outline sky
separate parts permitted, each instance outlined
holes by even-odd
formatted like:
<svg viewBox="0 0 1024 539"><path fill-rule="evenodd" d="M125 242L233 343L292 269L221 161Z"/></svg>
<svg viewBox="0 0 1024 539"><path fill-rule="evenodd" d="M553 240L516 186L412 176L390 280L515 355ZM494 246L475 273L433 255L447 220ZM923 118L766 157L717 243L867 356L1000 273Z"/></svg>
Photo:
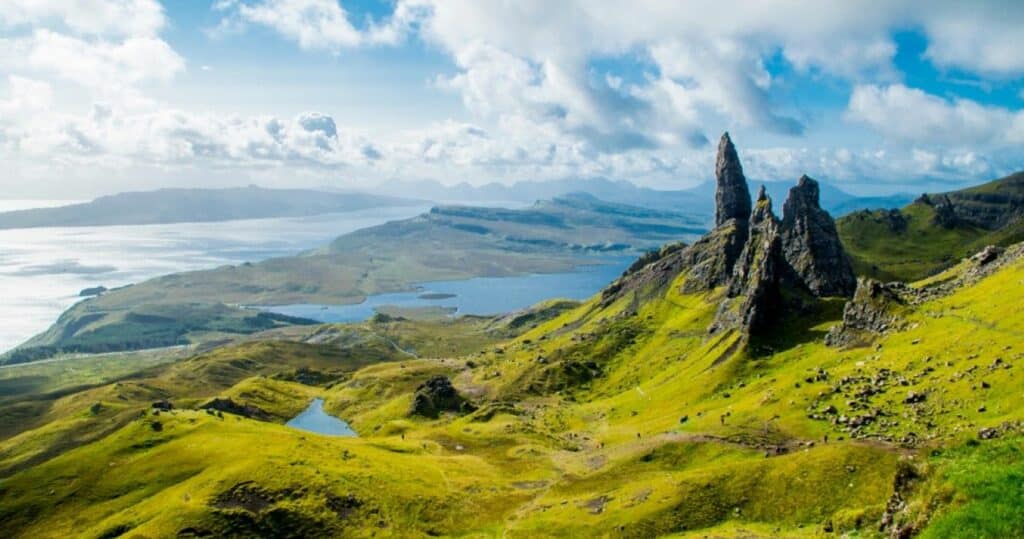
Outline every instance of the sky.
<svg viewBox="0 0 1024 539"><path fill-rule="evenodd" d="M881 0L839 1L465 0L0 0L0 198L84 198L118 191L177 186L212 187L247 185L365 189L394 180L434 180L447 184L600 177L666 189L685 188L712 178L715 140L729 130L751 179L790 181L805 173L858 194L948 190L1024 170L1024 1Z"/></svg>

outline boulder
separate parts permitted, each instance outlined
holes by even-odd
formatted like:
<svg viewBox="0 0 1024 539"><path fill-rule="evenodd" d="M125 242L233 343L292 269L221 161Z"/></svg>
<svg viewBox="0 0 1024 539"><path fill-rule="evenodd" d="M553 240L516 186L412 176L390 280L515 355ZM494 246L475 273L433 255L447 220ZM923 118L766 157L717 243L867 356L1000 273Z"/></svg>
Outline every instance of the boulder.
<svg viewBox="0 0 1024 539"><path fill-rule="evenodd" d="M152 409L160 411L169 411L173 410L174 406L170 401L166 400L161 400L153 403L152 405Z"/></svg>
<svg viewBox="0 0 1024 539"><path fill-rule="evenodd" d="M475 407L459 394L447 376L438 375L431 378L417 388L409 414L430 418L437 418L444 412L466 413L474 411Z"/></svg>
<svg viewBox="0 0 1024 539"><path fill-rule="evenodd" d="M993 245L988 245L982 250L972 256L970 260L978 266L984 266L995 260L1003 253L1004 249Z"/></svg>

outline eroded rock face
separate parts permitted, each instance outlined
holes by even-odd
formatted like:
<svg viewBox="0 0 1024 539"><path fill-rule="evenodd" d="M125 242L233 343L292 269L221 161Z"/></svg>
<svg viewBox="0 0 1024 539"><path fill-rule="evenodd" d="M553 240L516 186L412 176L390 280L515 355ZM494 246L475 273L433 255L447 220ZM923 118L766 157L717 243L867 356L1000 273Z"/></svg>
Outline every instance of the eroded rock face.
<svg viewBox="0 0 1024 539"><path fill-rule="evenodd" d="M681 259L683 267L689 268L688 276L682 287L683 293L693 293L710 290L729 283L736 263L746 243L749 225L747 220L730 219L713 230L682 252Z"/></svg>
<svg viewBox="0 0 1024 539"><path fill-rule="evenodd" d="M723 133L719 143L716 164L716 210L715 224L717 228L732 219L743 221L748 220L752 211L750 194L737 153L728 133Z"/></svg>
<svg viewBox="0 0 1024 539"><path fill-rule="evenodd" d="M885 284L872 279L858 279L856 291L853 298L844 305L843 321L831 329L825 338L826 345L846 347L867 343L872 337L897 328L901 323L899 311L906 303L902 289L906 287L900 283Z"/></svg>
<svg viewBox="0 0 1024 539"><path fill-rule="evenodd" d="M409 414L431 418L437 418L442 412L472 412L475 408L458 393L448 377L439 375L431 378L417 388Z"/></svg>
<svg viewBox="0 0 1024 539"><path fill-rule="evenodd" d="M801 177L796 186L791 189L784 205L781 229L782 241L782 252L787 264L793 271L795 279L814 295L819 297L834 296L852 296L856 288L856 279L850 261L841 244L835 224L830 215L820 207L819 198L820 194L818 183L805 175Z"/></svg>
<svg viewBox="0 0 1024 539"><path fill-rule="evenodd" d="M762 185L749 222L748 238L735 265L726 298L720 305L715 321L709 329L711 333L730 328L736 328L747 334L755 333L767 325L771 315L780 305L778 286L781 255L781 242L779 222L772 211L771 201Z"/></svg>

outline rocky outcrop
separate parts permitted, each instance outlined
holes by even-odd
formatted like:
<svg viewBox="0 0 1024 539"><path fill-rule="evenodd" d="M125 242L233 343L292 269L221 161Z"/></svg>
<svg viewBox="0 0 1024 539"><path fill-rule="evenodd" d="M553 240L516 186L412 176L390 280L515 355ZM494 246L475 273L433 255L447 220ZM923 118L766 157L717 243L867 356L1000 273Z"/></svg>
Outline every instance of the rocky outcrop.
<svg viewBox="0 0 1024 539"><path fill-rule="evenodd" d="M842 246L833 219L820 207L818 182L804 175L791 190L784 206L784 216L781 221L773 214L771 201L762 186L750 217L746 234L734 236L743 238L743 245L728 274L729 284L725 298L709 331L713 333L728 329L736 329L748 335L757 333L765 328L775 314L784 306L782 288L793 290L800 294L787 294L798 308L798 296L824 297L853 295L857 286L851 264ZM715 256L704 256L703 264L729 257L729 253L720 247ZM714 237L719 228L708 237ZM693 268L701 268L699 262Z"/></svg>
<svg viewBox="0 0 1024 539"><path fill-rule="evenodd" d="M417 388L409 414L430 418L437 418L444 412L468 413L474 411L475 407L460 395L456 390L448 377L439 375L431 378Z"/></svg>
<svg viewBox="0 0 1024 539"><path fill-rule="evenodd" d="M736 328L747 334L755 333L767 325L771 313L775 312L780 304L778 285L781 256L781 242L779 222L772 211L771 201L762 185L749 222L748 238L736 263L725 299L720 305L715 321L709 329L711 333L730 328Z"/></svg>
<svg viewBox="0 0 1024 539"><path fill-rule="evenodd" d="M857 283L850 261L841 244L835 224L830 215L820 207L820 190L816 181L804 175L799 180L797 185L791 189L784 205L781 229L782 241L782 252L788 266L794 274L790 276L817 297L835 296L851 296L856 289Z"/></svg>
<svg viewBox="0 0 1024 539"><path fill-rule="evenodd" d="M728 133L724 133L720 140L716 162L716 228L689 247L682 257L683 264L691 269L683 286L684 294L710 290L729 283L736 263L747 241L749 224L752 209L749 190L738 155Z"/></svg>
<svg viewBox="0 0 1024 539"><path fill-rule="evenodd" d="M212 412L222 412L261 421L270 421L274 418L271 414L256 406L245 403L239 403L230 398L223 398L217 397L202 405L200 409L206 410Z"/></svg>
<svg viewBox="0 0 1024 539"><path fill-rule="evenodd" d="M745 177L735 148L727 131L722 136L719 143L715 171L717 184L716 197L715 226L719 227L732 219L743 221L749 219L752 210L750 195Z"/></svg>
<svg viewBox="0 0 1024 539"><path fill-rule="evenodd" d="M1008 176L976 187L955 191L930 195L925 194L918 198L914 203L929 205L935 210L933 220L935 224L948 228L960 226L972 226L987 230L997 230L1024 218L1024 172L1019 172Z"/></svg>
<svg viewBox="0 0 1024 539"><path fill-rule="evenodd" d="M731 219L710 232L681 253L680 259L683 267L689 268L688 275L682 286L683 293L693 293L712 290L729 283L737 260L738 260L747 240L748 228L748 221L744 220Z"/></svg>
<svg viewBox="0 0 1024 539"><path fill-rule="evenodd" d="M818 182L804 175L791 191L784 207L784 218L780 221L772 211L772 202L762 186L755 204L751 204L748 187L736 149L727 133L721 137L716 163L716 227L692 245L645 257L603 292L602 305L608 305L630 294L636 302L640 297L662 292L682 272L681 292L688 294L708 292L725 288L724 298L709 331L713 333L734 329L748 335L764 330L782 307L804 307L816 297L852 295L857 287L851 264L840 242L834 221L820 206ZM783 297L793 298L792 305L783 305ZM783 293L783 289L792 290L792 294Z"/></svg>
<svg viewBox="0 0 1024 539"><path fill-rule="evenodd" d="M737 152L728 134L724 133L720 140L716 162L716 227L692 245L679 247L647 260L641 260L623 276L602 292L603 305L608 305L628 294L648 294L663 290L681 271L687 271L687 276L682 285L682 292L689 294L709 291L729 284L733 270L747 239L749 218L751 213L750 195Z"/></svg>
<svg viewBox="0 0 1024 539"><path fill-rule="evenodd" d="M939 195L936 200L929 200L932 204L935 211L933 222L937 225L947 229L951 229L957 226L960 222L955 208L949 196L947 195Z"/></svg>
<svg viewBox="0 0 1024 539"><path fill-rule="evenodd" d="M827 346L848 347L866 344L875 336L897 328L902 324L899 313L906 304L904 290L906 286L901 283L884 284L872 279L859 279L854 297L844 305L843 322L831 328L825 339Z"/></svg>

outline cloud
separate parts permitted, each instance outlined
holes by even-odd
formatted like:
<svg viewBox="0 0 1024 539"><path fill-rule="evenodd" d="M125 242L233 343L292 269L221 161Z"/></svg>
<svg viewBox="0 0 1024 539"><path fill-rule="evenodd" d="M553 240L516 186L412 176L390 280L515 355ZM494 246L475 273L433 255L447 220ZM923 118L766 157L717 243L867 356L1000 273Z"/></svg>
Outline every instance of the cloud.
<svg viewBox="0 0 1024 539"><path fill-rule="evenodd" d="M8 98L0 101L0 114L14 109L26 112L18 116L0 115L0 153L29 156L50 157L61 163L116 168L139 165L185 167L271 168L285 166L330 169L369 165L382 157L382 152L374 148L368 139L354 131L339 130L332 117L318 113L307 113L288 119L266 116L245 116L191 113L155 105L142 109L97 104L87 115L66 114L55 110L46 96L51 92L46 83L12 76L8 82Z"/></svg>
<svg viewBox="0 0 1024 539"><path fill-rule="evenodd" d="M797 119L772 111L768 92L772 84L771 76L764 67L759 55L739 43L729 40L714 40L706 43L690 44L674 41L657 44L650 48L650 53L666 81L677 86L678 91L689 94L691 101L712 107L718 112L735 119L745 125L761 126L783 134L794 135L802 134L804 127Z"/></svg>
<svg viewBox="0 0 1024 539"><path fill-rule="evenodd" d="M1019 144L1024 141L1024 112L991 106L985 106L967 99L948 100L901 84L894 84L886 86L859 85L854 88L850 98L846 115L850 120L865 124L882 134L893 139L922 144L936 144L958 147L985 145L998 145Z"/></svg>
<svg viewBox="0 0 1024 539"><path fill-rule="evenodd" d="M60 22L74 33L82 35L122 37L127 36L152 36L162 29L166 22L164 11L160 3L155 0L6 0L0 3L0 24L11 26L34 25L56 21Z"/></svg>
<svg viewBox="0 0 1024 539"><path fill-rule="evenodd" d="M1020 3L988 4L978 9L950 0L939 0L923 10L912 0L871 0L866 3L833 3L823 10L817 2L798 0L759 3L699 0L684 9L658 0L567 0L555 3L539 0L489 4L472 0L397 0L392 16L357 27L341 0L260 0L256 2L221 2L227 17L270 27L308 49L338 50L372 44L395 44L411 32L450 55L458 72L436 78L436 87L457 93L470 112L501 127L533 125L530 130L548 135L550 144L580 143L601 154L707 144L706 125L754 129L787 136L801 136L807 129L807 116L780 103L777 92L784 85L765 67L768 61L786 60L797 74L835 78L852 84L893 84L901 78L893 62L896 52L893 31L916 27L928 37L927 57L938 65L973 72L1010 74L1024 67L1018 51ZM639 66L641 74L624 75Z"/></svg>
<svg viewBox="0 0 1024 539"><path fill-rule="evenodd" d="M1019 52L1024 49L1024 3L1013 0L1000 0L984 2L944 2L935 9L931 6L921 10L922 25L929 38L926 57L941 66L959 69L992 77L1015 78L1024 74L1024 57Z"/></svg>
<svg viewBox="0 0 1024 539"><path fill-rule="evenodd" d="M418 2L401 1L397 4L392 15L384 22L368 21L366 29L358 29L349 19L349 14L337 0L263 0L256 3L245 3L233 1L221 1L214 5L214 10L230 12L219 27L223 30L235 27L239 22L257 24L271 28L287 38L296 41L303 49L322 49L336 52L341 49L369 45L396 44L402 40L420 15Z"/></svg>
<svg viewBox="0 0 1024 539"><path fill-rule="evenodd" d="M323 112L281 115L199 113L151 98L149 85L174 83L187 67L186 61L160 34L169 24L157 0L0 0L0 84L0 155L6 163L18 161L22 170L64 167L61 177L143 170L139 177L166 178L168 174L218 175L255 174L285 182L305 180L318 184L340 178L372 182L392 177L478 182L592 176L628 179L664 187L680 187L711 177L713 152L706 146L728 127L741 143L745 167L754 179L791 179L804 172L833 181L913 182L924 178L987 178L1021 166L1021 152L1007 149L1024 141L1024 122L1019 111L931 94L901 84L893 32L911 29L926 38L925 58L941 70L943 81L1009 79L1023 74L1020 2L968 4L937 0L924 9L914 0L872 0L828 3L827 10L809 0L762 2L695 0L682 9L675 3L653 0L589 0L490 2L471 0L393 0L389 16L358 17L348 0L217 0L211 4L221 37L259 26L317 54L341 54L350 49L404 44L448 56L452 66L429 80L433 89L455 94L468 113L457 120L436 116L419 129L361 131ZM803 104L802 88L793 84L817 84L835 94L850 93L846 106L829 104L825 114ZM874 132L896 143L882 150Z"/></svg>
<svg viewBox="0 0 1024 539"><path fill-rule="evenodd" d="M163 40L151 37L132 37L119 41L85 40L60 34L49 30L37 30L31 36L18 41L14 46L25 52L24 66L30 69L46 71L73 82L95 89L129 86L148 81L168 81L185 68L185 61Z"/></svg>
<svg viewBox="0 0 1024 539"><path fill-rule="evenodd" d="M132 102L145 101L137 86L150 82L166 82L185 69L185 61L157 33L167 24L162 6L154 0L9 0L0 4L0 28L7 26L17 29L7 39L0 39L0 72L21 73L34 77L46 77L78 84L99 98Z"/></svg>

